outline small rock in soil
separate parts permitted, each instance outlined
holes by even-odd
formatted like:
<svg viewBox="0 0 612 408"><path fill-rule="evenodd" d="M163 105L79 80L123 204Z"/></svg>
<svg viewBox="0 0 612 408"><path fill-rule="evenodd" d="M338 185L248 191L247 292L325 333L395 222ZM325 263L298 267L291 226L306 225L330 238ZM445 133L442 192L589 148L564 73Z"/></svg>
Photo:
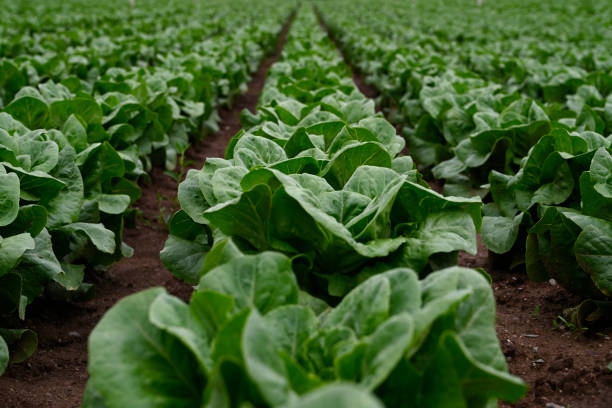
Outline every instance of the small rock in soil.
<svg viewBox="0 0 612 408"><path fill-rule="evenodd" d="M573 367L573 359L571 358L559 358L561 359L557 359L550 363L549 370L549 371L553 372L560 371L564 369L568 369Z"/></svg>

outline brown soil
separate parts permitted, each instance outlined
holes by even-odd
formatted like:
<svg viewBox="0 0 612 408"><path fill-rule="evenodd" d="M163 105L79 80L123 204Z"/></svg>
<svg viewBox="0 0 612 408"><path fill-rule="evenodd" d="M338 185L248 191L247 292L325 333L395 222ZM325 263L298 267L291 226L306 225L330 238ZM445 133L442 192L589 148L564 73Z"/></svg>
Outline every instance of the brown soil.
<svg viewBox="0 0 612 408"><path fill-rule="evenodd" d="M522 377L529 387L528 395L516 404L502 403L501 407L533 408L538 407L609 408L612 400L612 372L606 368L612 357L612 328L591 328L582 333L564 326L559 318L567 308L578 304L580 299L558 286L550 283L539 283L528 280L524 270L510 271L493 262L486 247L479 241L478 255L472 256L464 253L460 254L460 264L470 267L482 267L491 274L497 306L497 333L512 374Z"/></svg>
<svg viewBox="0 0 612 408"><path fill-rule="evenodd" d="M12 365L0 379L0 408L70 408L80 406L87 377L87 341L89 334L107 310L124 297L150 287L163 286L172 294L187 300L193 290L190 286L176 279L163 266L159 258L159 254L167 237L167 231L162 219L176 209L177 183L160 169L154 169L151 174L151 184L142 186L143 197L134 204L143 213L137 217L135 228L125 229L124 241L135 249L134 256L113 265L106 274L89 276L88 280L96 284L96 296L92 301L81 303L69 303L38 299L29 307L27 318L22 327L26 327L38 332L40 346L34 356L25 363ZM247 92L236 99L232 107L219 109L220 131L206 137L202 143L192 146L185 156L193 162L189 168L200 168L207 157L223 157L226 146L231 137L240 130L239 114L244 109L255 110L269 67L279 58L293 15L285 26L279 39L275 53L264 60L250 82Z"/></svg>
<svg viewBox="0 0 612 408"><path fill-rule="evenodd" d="M562 288L548 283L538 283L528 280L524 271L510 271L502 265L493 265L487 249L479 240L479 253L475 256L462 253L459 260L460 265L476 268L481 266L491 274L497 306L497 333L511 373L521 377L529 386L528 394L516 404L501 403L500 407L535 408L561 408L610 408L612 404L612 372L606 367L612 359L612 328L600 329L592 328L580 334L562 325L555 329L555 321L559 323L565 309L578 305L581 300ZM354 82L363 94L375 100L379 94L374 86L365 83L361 76L351 67ZM427 180L435 191L441 192L444 184L442 180ZM408 145L402 153L406 155L409 150ZM401 126L397 125L396 129L401 135Z"/></svg>

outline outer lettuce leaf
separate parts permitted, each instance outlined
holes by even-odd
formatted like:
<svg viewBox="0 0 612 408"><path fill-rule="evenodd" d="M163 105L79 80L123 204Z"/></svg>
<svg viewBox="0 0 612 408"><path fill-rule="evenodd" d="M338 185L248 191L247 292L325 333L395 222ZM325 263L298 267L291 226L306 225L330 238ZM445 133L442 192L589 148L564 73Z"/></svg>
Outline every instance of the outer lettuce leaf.
<svg viewBox="0 0 612 408"><path fill-rule="evenodd" d="M538 259L538 264L532 259L530 263L537 267L541 265L549 276L554 278L563 286L576 293L586 296L601 297L601 291L597 289L591 277L585 270L591 270L597 279L605 279L604 275L592 269L594 265L588 260L590 255L594 255L593 261L597 264L597 255L605 255L607 249L605 245L606 239L605 234L609 229L609 222L581 214L574 210L555 207L547 207L544 212L541 219L529 230L530 234L536 234L538 240L532 244L536 247L531 254ZM583 260L584 264L588 269L582 270L576 259L575 245L578 239L592 223L594 229L604 233L595 241L590 241L589 232L594 230L589 228L586 235L580 240L587 245L582 247L578 246L585 256ZM537 271L530 272L535 275Z"/></svg>
<svg viewBox="0 0 612 408"><path fill-rule="evenodd" d="M7 174L0 174L0 226L5 226L11 223L17 216L19 209L19 194L20 186L19 179L16 174L12 173Z"/></svg>
<svg viewBox="0 0 612 408"><path fill-rule="evenodd" d="M200 406L204 379L194 356L185 345L170 332L155 326L149 320L150 308L154 301L165 292L157 287L126 298L118 303L103 319L92 332L89 342L90 351L89 370L91 377L90 381L109 407L125 405L147 407L152 405L171 407L181 407Z"/></svg>
<svg viewBox="0 0 612 408"><path fill-rule="evenodd" d="M284 407L289 408L328 408L348 406L358 408L382 408L383 406L375 397L359 388L349 384L338 383L322 387L305 395L297 401Z"/></svg>
<svg viewBox="0 0 612 408"><path fill-rule="evenodd" d="M38 344L38 338L35 332L27 329L6 329L0 328L0 374L3 374L9 363L20 363L30 358L32 354L36 351Z"/></svg>
<svg viewBox="0 0 612 408"><path fill-rule="evenodd" d="M3 338L0 338L0 375L4 373L4 372L8 366L9 360L9 350L7 345Z"/></svg>

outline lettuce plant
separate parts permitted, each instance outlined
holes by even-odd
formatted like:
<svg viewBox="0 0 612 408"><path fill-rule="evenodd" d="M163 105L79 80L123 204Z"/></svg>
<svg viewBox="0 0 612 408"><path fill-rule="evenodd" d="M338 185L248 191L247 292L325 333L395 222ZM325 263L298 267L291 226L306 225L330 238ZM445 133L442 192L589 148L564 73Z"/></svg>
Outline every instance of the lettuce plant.
<svg viewBox="0 0 612 408"><path fill-rule="evenodd" d="M504 357L498 345L494 328L494 298L488 280L477 271L456 267L436 271L421 281L413 270L406 268L389 269L369 278L354 288L334 308L300 290L289 258L276 252L262 252L258 254L235 257L204 275L188 305L159 288L151 289L122 300L103 318L90 337L90 378L84 406L232 406L244 404L279 407L320 406L311 401L335 400L342 406L351 406L346 391L350 390L364 397L370 406L399 407L408 403L424 407L445 407L460 403L472 406L490 406L498 398L514 401L525 392L524 383L508 374ZM437 392L442 383L446 392ZM339 395L322 397L330 393Z"/></svg>
<svg viewBox="0 0 612 408"><path fill-rule="evenodd" d="M597 299L612 298L612 279L610 257L612 253L612 221L610 210L612 206L612 196L609 186L612 179L612 157L607 149L599 148L593 156L589 170L580 175L580 191L583 202L580 209L551 206L543 208L541 217L529 230L526 256L527 270L531 277L538 280L554 277L564 286L575 292Z"/></svg>
<svg viewBox="0 0 612 408"><path fill-rule="evenodd" d="M182 209L171 223L170 236L161 255L165 266L181 279L194 283L210 269L205 259L210 250L216 254L218 246L225 248L225 237L229 237L245 252L277 250L293 257L301 264L302 284L322 295L341 296L351 289L364 273L375 273L377 263L410 266L419 271L427 271L455 262L458 250L476 253L475 235L481 222L479 198L444 197L430 189L415 169L411 158L398 155L405 144L389 123L374 111L373 103L358 92L332 43L319 31L300 25L293 28L281 60L272 67L256 114L242 113L244 129L231 140L224 159L207 159L201 171L191 171L178 190ZM372 272L362 272L367 265Z"/></svg>

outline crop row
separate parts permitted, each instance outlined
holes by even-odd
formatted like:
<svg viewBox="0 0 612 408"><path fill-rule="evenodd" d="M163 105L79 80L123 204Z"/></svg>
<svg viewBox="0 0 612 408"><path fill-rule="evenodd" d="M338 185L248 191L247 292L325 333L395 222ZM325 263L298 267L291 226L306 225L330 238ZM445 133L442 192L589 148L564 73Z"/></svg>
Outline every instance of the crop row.
<svg viewBox="0 0 612 408"><path fill-rule="evenodd" d="M178 20L188 15L185 8L174 10L172 3L158 13L175 10L156 22L149 16L136 13L126 16L114 15L107 10L105 19L90 13L96 6L81 12L63 10L71 28L67 31L64 20L42 26L33 26L30 20L16 17L30 5L20 3L9 7L8 18L0 24L3 34L0 44L0 226L0 316L25 319L26 307L44 293L55 298L86 299L93 295L93 286L83 282L86 270L104 270L112 263L133 253L123 241L123 229L132 204L140 197L139 178L146 178L153 162L172 168L193 137L199 137L200 128L216 128L216 109L244 89L249 77L265 54L273 48L283 23L291 11L291 4L270 11L264 4L244 8L244 2L235 1L227 5L218 4L198 17L211 17L205 25L196 24L198 18ZM18 363L33 353L37 344L36 333L23 329L15 330L0 328L0 375L10 360Z"/></svg>
<svg viewBox="0 0 612 408"><path fill-rule="evenodd" d="M506 2L481 8L458 9L463 3L444 4L420 2L416 7L399 2L377 3L376 13L369 12L372 2L339 0L319 4L322 18L350 61L380 93L380 99L393 121L401 124L416 163L444 182L444 193L468 197L479 196L484 198L482 240L493 253L507 255L511 267L523 266L531 279L543 281L553 278L566 288L586 298L576 316L576 324L602 317L612 306L612 190L610 186L612 177L612 61L608 42L600 40L610 36L609 10L596 5L566 4L561 9L553 2L528 2L529 12L513 3L514 12L504 12L505 20L498 19L495 13L507 6ZM570 20L566 6L572 9Z"/></svg>
<svg viewBox="0 0 612 408"><path fill-rule="evenodd" d="M304 5L293 24L281 60L272 66L256 113L244 112L241 117L243 128L230 142L224 158L208 158L200 171L191 170L178 190L182 209L173 216L161 260L178 277L197 286L188 304L157 287L123 299L106 314L90 336L89 380L84 407L214 406L335 407L463 406L490 407L500 398L514 401L526 391L523 382L509 374L495 332L495 303L489 279L481 272L456 266L458 250L476 252L476 234L481 222L481 199L444 197L430 189L416 169L410 157L398 155L405 145L390 123L374 111L374 103L356 90L348 68L308 7Z"/></svg>

